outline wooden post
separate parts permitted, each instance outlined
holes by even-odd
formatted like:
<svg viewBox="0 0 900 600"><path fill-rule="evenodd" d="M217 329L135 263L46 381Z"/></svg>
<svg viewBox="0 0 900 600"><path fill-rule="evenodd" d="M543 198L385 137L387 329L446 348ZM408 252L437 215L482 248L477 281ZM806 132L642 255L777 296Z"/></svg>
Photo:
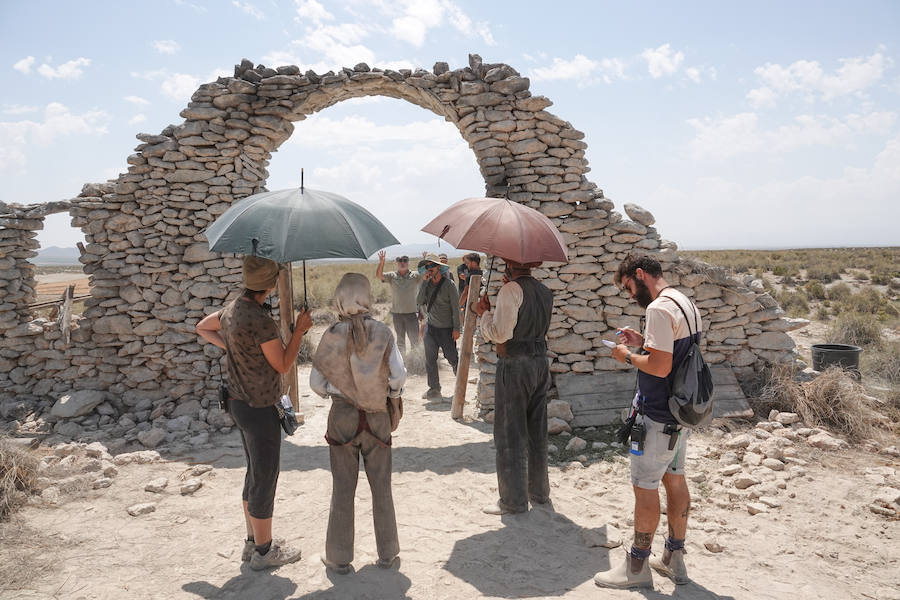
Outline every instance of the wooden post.
<svg viewBox="0 0 900 600"><path fill-rule="evenodd" d="M456 419L462 418L468 379L468 375L473 349L473 340L477 314L474 309L474 304L478 302L481 286L481 275L470 275L468 283L468 290L460 355L457 370L457 376L451 412L451 418Z"/></svg>
<svg viewBox="0 0 900 600"><path fill-rule="evenodd" d="M279 273L277 288L279 300L279 307L281 331L283 339L289 340L292 334L294 320L293 305L292 272L291 263L285 263L287 269L282 269ZM298 371L296 361L294 361L290 369L283 377L283 386L290 398L295 411L299 416L299 402Z"/></svg>
<svg viewBox="0 0 900 600"><path fill-rule="evenodd" d="M75 285L69 285L66 289L63 295L63 302L59 314L58 322L64 338L65 344L68 348L71 338L71 324L72 308Z"/></svg>

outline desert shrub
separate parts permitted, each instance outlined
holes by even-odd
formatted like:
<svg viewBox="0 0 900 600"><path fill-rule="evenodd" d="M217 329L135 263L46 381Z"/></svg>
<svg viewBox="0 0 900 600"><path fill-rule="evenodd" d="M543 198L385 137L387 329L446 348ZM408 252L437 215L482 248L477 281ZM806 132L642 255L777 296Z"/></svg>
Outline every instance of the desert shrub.
<svg viewBox="0 0 900 600"><path fill-rule="evenodd" d="M795 291L783 290L777 297L778 302L788 315L795 317L802 317L807 315L809 311L809 306L808 299L805 292L801 290Z"/></svg>
<svg viewBox="0 0 900 600"><path fill-rule="evenodd" d="M824 300L826 297L826 293L824 285L820 281L812 280L807 283L804 287L804 289L810 298L818 300Z"/></svg>
<svg viewBox="0 0 900 600"><path fill-rule="evenodd" d="M870 439L877 423L876 410L882 409L847 372L838 367L831 367L822 374L809 382L801 383L794 380L792 371L786 367L774 367L765 374L764 384L757 398L753 398L752 405L758 414L767 415L771 409L798 413L807 425L825 428L843 435L850 441L855 442Z"/></svg>
<svg viewBox="0 0 900 600"><path fill-rule="evenodd" d="M404 359L404 363L409 374L414 375L423 375L426 373L425 366L425 358L424 347L421 343L409 348L408 346Z"/></svg>
<svg viewBox="0 0 900 600"><path fill-rule="evenodd" d="M854 278L861 281L868 281L870 278L868 274L866 272L862 271L854 271L853 274Z"/></svg>
<svg viewBox="0 0 900 600"><path fill-rule="evenodd" d="M840 271L829 265L815 265L807 268L807 277L811 280L815 280L827 283L840 278Z"/></svg>
<svg viewBox="0 0 900 600"><path fill-rule="evenodd" d="M836 318L829 328L826 334L826 342L831 343L847 344L867 347L876 346L882 341L881 325L874 315L846 312L842 312Z"/></svg>
<svg viewBox="0 0 900 600"><path fill-rule="evenodd" d="M844 300L843 303L845 310L861 313L870 314L877 314L886 303L886 299L877 289L870 287L865 287Z"/></svg>
<svg viewBox="0 0 900 600"><path fill-rule="evenodd" d="M803 394L802 385L794 380L794 370L784 365L774 365L761 373L746 385L742 385L742 390L750 397L750 403L756 414L766 417L772 409L782 412L793 412L798 403L798 397Z"/></svg>
<svg viewBox="0 0 900 600"><path fill-rule="evenodd" d="M772 270L773 274L777 276L784 276L788 275L788 267L784 265L776 265Z"/></svg>
<svg viewBox="0 0 900 600"><path fill-rule="evenodd" d="M39 460L32 453L14 446L4 437L0 437L0 520L4 520L21 504L27 499L27 495L34 492L36 488L37 471Z"/></svg>
<svg viewBox="0 0 900 600"><path fill-rule="evenodd" d="M824 321L828 320L830 318L830 314L829 309L825 306L819 306L816 311L815 315L817 320Z"/></svg>
<svg viewBox="0 0 900 600"><path fill-rule="evenodd" d="M900 278L894 277L892 277L888 285L890 289L895 290L900 290Z"/></svg>
<svg viewBox="0 0 900 600"><path fill-rule="evenodd" d="M891 341L883 344L879 347L863 354L862 368L866 375L891 386L900 386L900 341Z"/></svg>
<svg viewBox="0 0 900 600"><path fill-rule="evenodd" d="M852 376L839 367L830 367L821 375L803 385L804 394L798 398L796 411L808 425L827 428L845 435L849 441L859 441L871 439L876 421L874 416L879 408L870 396L865 393L865 389L854 380Z"/></svg>
<svg viewBox="0 0 900 600"><path fill-rule="evenodd" d="M316 348L314 346L309 335L305 335L302 339L297 359L298 362L303 363L311 363Z"/></svg>
<svg viewBox="0 0 900 600"><path fill-rule="evenodd" d="M840 302L850 297L853 293L851 288L848 284L841 282L831 286L827 290L827 295L828 299L836 302Z"/></svg>

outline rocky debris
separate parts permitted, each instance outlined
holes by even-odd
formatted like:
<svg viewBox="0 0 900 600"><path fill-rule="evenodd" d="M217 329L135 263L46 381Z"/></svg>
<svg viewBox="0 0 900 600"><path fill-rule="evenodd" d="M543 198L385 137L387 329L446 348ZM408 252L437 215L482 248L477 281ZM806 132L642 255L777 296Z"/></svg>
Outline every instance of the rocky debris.
<svg viewBox="0 0 900 600"><path fill-rule="evenodd" d="M728 476L734 475L742 471L742 467L738 464L733 464L722 468L718 470L719 475Z"/></svg>
<svg viewBox="0 0 900 600"><path fill-rule="evenodd" d="M203 483L200 479L195 478L191 478L184 481L181 486L180 491L181 495L188 495L192 494L202 487Z"/></svg>
<svg viewBox="0 0 900 600"><path fill-rule="evenodd" d="M190 468L186 473L187 474L194 477L198 477L214 470L214 466L207 464L199 464Z"/></svg>
<svg viewBox="0 0 900 600"><path fill-rule="evenodd" d="M582 529L581 533L582 541L589 547L594 547L615 548L622 545L623 541L623 537L621 531L613 525L606 524L596 529Z"/></svg>
<svg viewBox="0 0 900 600"><path fill-rule="evenodd" d="M106 397L106 393L101 391L89 390L80 390L60 397L51 409L50 415L60 418L68 418L82 416L86 415L92 412L94 408L103 402Z"/></svg>
<svg viewBox="0 0 900 600"><path fill-rule="evenodd" d="M736 435L725 441L725 447L733 449L748 448L753 441L754 441L752 436L748 434L740 434Z"/></svg>
<svg viewBox="0 0 900 600"><path fill-rule="evenodd" d="M754 502L750 502L752 503L747 503L746 507L748 511L751 515L755 515L768 512L767 506L765 504Z"/></svg>
<svg viewBox="0 0 900 600"><path fill-rule="evenodd" d="M156 508L156 503L152 502L145 503L140 503L129 506L126 510L127 510L128 514L134 517L150 513L155 512Z"/></svg>
<svg viewBox="0 0 900 600"><path fill-rule="evenodd" d="M585 449L587 446L587 442L583 439L577 436L576 436L568 441L565 449L569 452L578 452Z"/></svg>
<svg viewBox="0 0 900 600"><path fill-rule="evenodd" d="M783 425L789 425L800 422L801 418L798 414L794 413L786 412L780 412L775 415L774 419L769 418Z"/></svg>
<svg viewBox="0 0 900 600"><path fill-rule="evenodd" d="M571 426L565 421L561 419L557 418L549 418L548 421L548 435L555 435L560 434L564 432L571 432Z"/></svg>
<svg viewBox="0 0 900 600"><path fill-rule="evenodd" d="M832 451L840 450L848 447L847 442L834 437L826 432L821 432L809 437L807 441L809 445L823 450Z"/></svg>
<svg viewBox="0 0 900 600"><path fill-rule="evenodd" d="M107 488L111 486L113 482L113 479L108 477L102 477L95 480L92 485L92 489L98 489Z"/></svg>
<svg viewBox="0 0 900 600"><path fill-rule="evenodd" d="M49 398L69 390L94 399L55 418L51 406L3 399L0 410L4 415L33 415L27 427L53 426L56 435L92 439L102 434L127 443L206 445L209 431L233 427L230 416L214 407L221 350L198 340L192 325L219 305L241 281L239 258L209 252L202 231L236 201L265 189L271 156L294 132L294 123L343 99L373 95L401 98L431 108L454 123L472 150L484 177L487 195L501 195L541 211L557 225L569 249L569 264L535 270L535 275L553 289L555 310L549 333L553 373L591 373L623 368L609 358L599 340L622 325L635 325L640 311L612 282L616 260L635 248L659 257L668 282L695 297L706 324L703 343L708 363L728 363L745 373L795 357L794 343L786 332L803 324L786 318L771 296L751 278L736 279L724 270L680 259L675 244L660 238L652 213L636 205L623 204L624 217L588 176L585 134L547 110L553 102L530 91L530 81L507 64L485 64L474 54L467 65L454 69L440 60L430 69L382 69L364 64L320 74L290 66L272 68L243 60L231 76L200 85L179 115L184 119L155 133L140 133L126 172L109 182L86 184L77 198L39 205L4 203L0 217L0 347L0 389L14 396ZM35 238L47 215L68 212L73 227L83 230L86 242L80 261L93 286L82 316L74 317L67 337L53 321L34 317L27 305L35 299L34 267L28 262L39 246ZM477 351L481 367L477 393L480 413L491 412L496 350L479 337ZM573 420L560 404L552 410L571 426ZM107 398L87 408L102 392Z"/></svg>
<svg viewBox="0 0 900 600"><path fill-rule="evenodd" d="M124 453L114 456L114 464L120 466L132 463L141 464L146 464L163 460L157 451L149 450Z"/></svg>
<svg viewBox="0 0 900 600"><path fill-rule="evenodd" d="M724 547L715 540L712 540L704 542L704 546L709 552L714 553L720 553L724 551Z"/></svg>
<svg viewBox="0 0 900 600"><path fill-rule="evenodd" d="M144 489L145 491L153 493L163 493L167 487L169 482L167 478L163 477L159 477L152 480L145 484Z"/></svg>
<svg viewBox="0 0 900 600"><path fill-rule="evenodd" d="M749 475L745 474L741 474L733 479L733 484L735 488L743 490L756 485L760 484L761 480L756 477Z"/></svg>

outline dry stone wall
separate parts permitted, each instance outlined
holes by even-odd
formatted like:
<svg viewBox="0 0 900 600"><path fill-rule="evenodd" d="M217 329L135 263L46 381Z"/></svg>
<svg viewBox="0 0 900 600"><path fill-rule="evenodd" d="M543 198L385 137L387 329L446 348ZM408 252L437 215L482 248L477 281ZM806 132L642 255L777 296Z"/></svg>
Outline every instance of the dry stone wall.
<svg viewBox="0 0 900 600"><path fill-rule="evenodd" d="M720 270L679 260L674 244L661 240L648 211L626 204L624 218L587 175L584 134L546 110L552 102L529 91L529 80L506 64L484 64L479 56L471 54L468 67L452 70L441 61L430 70L375 70L364 64L321 75L292 66L270 68L244 60L230 77L200 86L180 115L184 120L155 134L139 134L135 153L127 158L128 170L112 182L86 185L77 199L49 206L4 206L0 220L0 333L0 408L5 419L16 418L63 434L140 441L147 446L176 441L203 443L209 430L231 426L229 417L212 407L220 350L198 340L193 328L201 318L221 306L240 285L239 258L210 253L202 231L237 200L264 190L271 154L294 133L294 122L343 100L372 94L400 98L434 112L454 124L475 153L488 196L504 196L542 211L558 225L569 246L570 264L536 273L555 293L556 306L550 333L553 373L620 369L603 351L599 338L620 325L636 325L640 310L611 284L614 268L626 252L635 248L654 253L664 263L668 280L696 299L705 315L707 357L713 362L729 362L742 374L766 363L794 359L788 331L799 324L783 318L774 300L752 282L735 280ZM81 260L91 279L91 296L67 346L54 323L33 318L25 305L34 297L33 271L25 259L33 255L35 233L47 213L68 211L88 242ZM490 344L479 344L481 377L477 392L483 410L492 406L494 352ZM74 389L82 392L76 402L93 406L84 414L60 418L60 396Z"/></svg>

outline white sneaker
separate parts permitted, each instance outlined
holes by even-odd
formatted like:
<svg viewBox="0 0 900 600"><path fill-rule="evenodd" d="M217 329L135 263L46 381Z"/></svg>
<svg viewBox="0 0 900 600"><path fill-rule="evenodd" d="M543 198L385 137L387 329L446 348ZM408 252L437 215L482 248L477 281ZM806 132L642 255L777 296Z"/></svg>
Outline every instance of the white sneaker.
<svg viewBox="0 0 900 600"><path fill-rule="evenodd" d="M641 569L636 573L632 572L631 564L634 559L626 552L624 559L618 566L611 568L607 571L597 573L594 577L595 584L601 587L605 587L622 589L649 588L653 588L652 574L649 567L648 560L642 561Z"/></svg>
<svg viewBox="0 0 900 600"><path fill-rule="evenodd" d="M660 558L655 557L650 560L650 566L659 573L668 577L674 581L677 585L682 585L687 584L690 580L688 576L684 560L685 550L682 549L671 552L666 549Z"/></svg>
<svg viewBox="0 0 900 600"><path fill-rule="evenodd" d="M242 562L246 562L250 561L255 550L255 542L252 540L245 540L243 549L242 550L241 558Z"/></svg>
<svg viewBox="0 0 900 600"><path fill-rule="evenodd" d="M280 544L273 543L269 550L265 555L261 555L255 549L249 562L252 570L259 570L276 567L295 562L300 560L302 551Z"/></svg>

